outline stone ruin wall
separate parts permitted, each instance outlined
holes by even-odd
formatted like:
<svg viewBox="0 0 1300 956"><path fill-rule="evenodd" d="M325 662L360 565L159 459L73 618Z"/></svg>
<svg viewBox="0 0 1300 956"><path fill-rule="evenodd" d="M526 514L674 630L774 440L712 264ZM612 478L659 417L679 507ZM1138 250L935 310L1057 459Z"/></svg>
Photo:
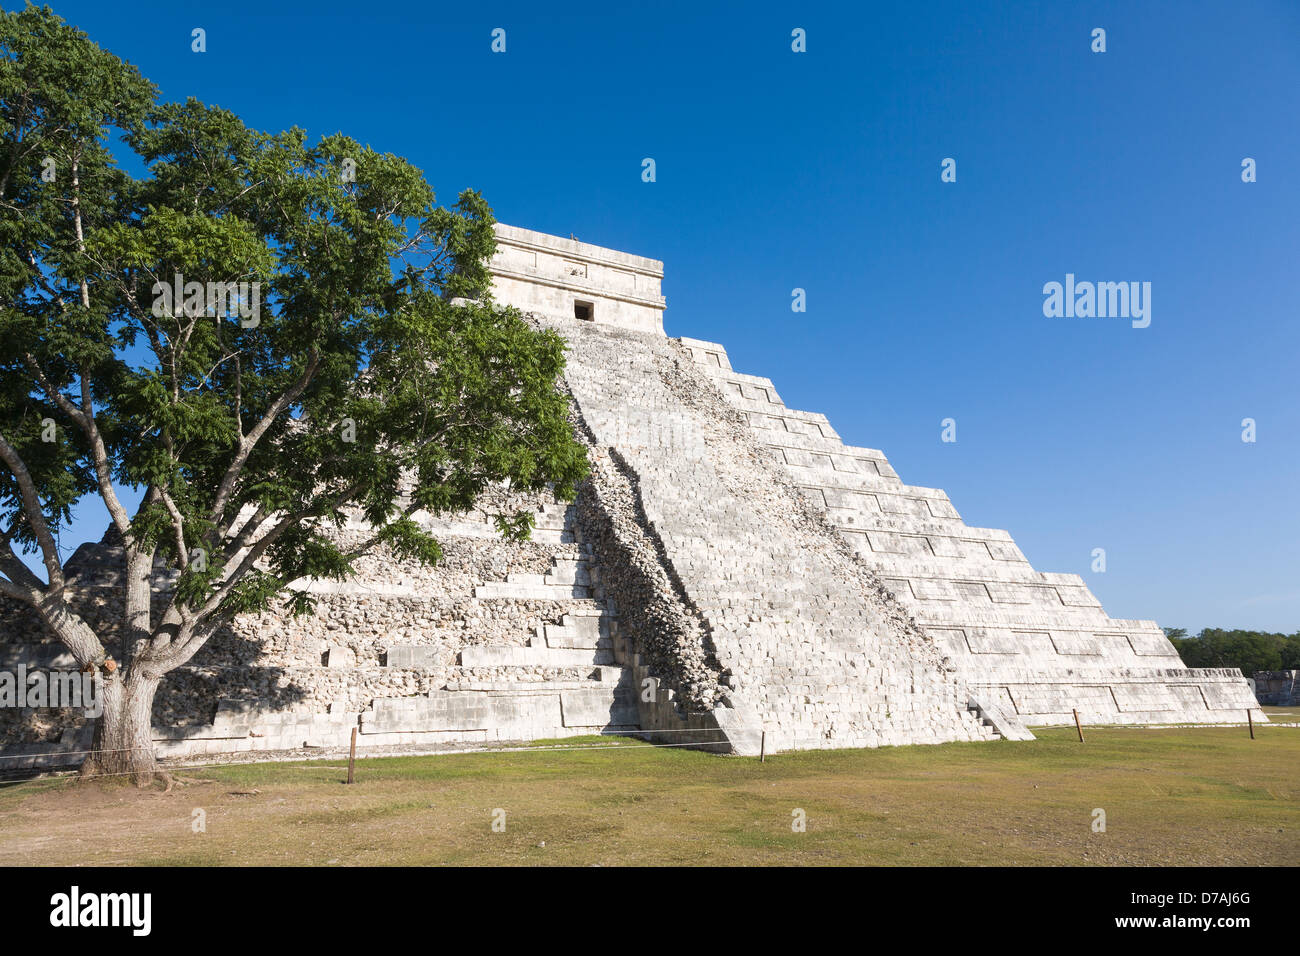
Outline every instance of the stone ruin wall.
<svg viewBox="0 0 1300 956"><path fill-rule="evenodd" d="M357 560L358 575L344 584L314 582L315 611L295 619L273 610L241 617L215 635L189 665L166 676L154 704L155 737L163 755L347 746L352 726L379 721L375 705L465 693L466 703L482 705L490 696L531 698L533 725L513 728L490 713L473 718L453 713L483 711L483 706L454 707L446 720L398 719L398 726L362 735L361 747L449 744L504 739L568 735L636 724L624 705L619 724L610 719L628 697L619 686L622 668L615 666L609 640L564 637L566 619L599 622L597 631L610 625L602 602L574 580L589 564L589 548L576 542L572 507L549 496L494 493L486 495L475 512L446 520L423 518L442 543L445 558L435 569L395 560L382 550ZM0 710L0 743L8 756L31 753L35 765L43 754L85 749L91 726L79 712L46 709ZM119 615L117 549L103 544L84 546L70 562L72 601L102 635L110 638ZM31 610L9 602L0 611L0 661L6 666L72 668L71 656L44 632ZM538 526L529 542L503 541L492 526L493 515L522 508L536 513ZM571 704L595 710L567 723L560 712L561 693L572 691ZM339 535L344 541L362 536L364 526L352 523ZM160 610L169 579L158 575L155 608ZM555 689L538 697L538 687Z"/></svg>
<svg viewBox="0 0 1300 956"><path fill-rule="evenodd" d="M1257 699L1263 705L1287 707L1300 705L1300 670L1284 670L1282 671L1258 671L1253 674L1252 681Z"/></svg>

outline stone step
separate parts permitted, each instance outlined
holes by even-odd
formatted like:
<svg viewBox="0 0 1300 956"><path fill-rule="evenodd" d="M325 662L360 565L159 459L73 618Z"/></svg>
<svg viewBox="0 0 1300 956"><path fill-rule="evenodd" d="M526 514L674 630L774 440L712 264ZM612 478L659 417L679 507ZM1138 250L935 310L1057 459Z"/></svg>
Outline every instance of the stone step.
<svg viewBox="0 0 1300 956"><path fill-rule="evenodd" d="M598 617L588 616L576 616L567 614L563 616L561 625L547 624L543 626L545 642L547 646L554 648L593 648L610 645L608 624Z"/></svg>
<svg viewBox="0 0 1300 956"><path fill-rule="evenodd" d="M558 564L550 571L544 574L524 573L507 573L506 583L530 586L546 585L555 586L574 586L589 587L591 582L590 574L587 568L574 562L567 562L562 565Z"/></svg>
<svg viewBox="0 0 1300 956"><path fill-rule="evenodd" d="M421 527L438 537L455 537L475 539L501 539L501 535L494 522L483 518L462 515L453 517L433 517L418 511L414 517ZM529 540L539 544L552 544L573 543L573 534L563 522L557 523L552 519L539 516ZM369 527L363 522L357 522L356 527L360 529Z"/></svg>
<svg viewBox="0 0 1300 956"><path fill-rule="evenodd" d="M486 584L474 588L473 597L483 599L514 600L552 600L559 601L591 598L590 588L578 585L564 585L541 583L520 584L507 581Z"/></svg>
<svg viewBox="0 0 1300 956"><path fill-rule="evenodd" d="M588 689L611 688L622 683L628 674L624 667L613 665L600 665L593 668L588 677L574 680L544 680L510 681L473 680L448 682L445 689L449 691L544 693L568 689Z"/></svg>
<svg viewBox="0 0 1300 956"><path fill-rule="evenodd" d="M535 573L508 573L506 579L506 583L532 586L546 584L546 575Z"/></svg>
<svg viewBox="0 0 1300 956"><path fill-rule="evenodd" d="M551 571L544 576L544 583L555 585L571 585L590 586L592 582L592 576L589 564L585 562L556 561Z"/></svg>
<svg viewBox="0 0 1300 956"><path fill-rule="evenodd" d="M1035 571L1027 562L991 560L987 554L982 558L941 557L925 554L905 555L859 551L859 559L880 576L914 581L983 582L1075 587L1086 586L1086 582L1077 574Z"/></svg>
<svg viewBox="0 0 1300 956"><path fill-rule="evenodd" d="M529 739L554 735L559 728L628 729L636 726L638 719L636 697L607 685L593 688L559 690L549 693L435 691L424 697L375 699L372 710L360 714L361 734L487 731L495 739Z"/></svg>
<svg viewBox="0 0 1300 956"><path fill-rule="evenodd" d="M554 625L542 625L542 634L535 634L529 638L526 646L533 648L568 649L600 649L611 650L614 646L612 637L599 637L593 640L580 636L575 636L565 630Z"/></svg>
<svg viewBox="0 0 1300 956"><path fill-rule="evenodd" d="M612 622L618 618L614 609L612 599L606 599L604 602L578 606L569 610L562 618L562 623L568 624L567 618L602 617Z"/></svg>
<svg viewBox="0 0 1300 956"><path fill-rule="evenodd" d="M576 690L593 689L593 685L599 685L605 682L588 679L578 680L532 681L469 681L447 682L445 689L449 692L483 692L521 694L532 694L555 693L564 690Z"/></svg>
<svg viewBox="0 0 1300 956"><path fill-rule="evenodd" d="M556 530L544 528L535 528L530 535L530 540L542 544L552 544L573 543L576 539L571 530Z"/></svg>
<svg viewBox="0 0 1300 956"><path fill-rule="evenodd" d="M902 602L919 623L928 628L977 628L1013 631L1089 631L1105 633L1120 631L1100 609L1063 607L1051 610L1033 605L985 605L981 608L963 604L950 608L935 602L919 602L903 597Z"/></svg>
<svg viewBox="0 0 1300 956"><path fill-rule="evenodd" d="M1100 602L1084 587L975 580L945 581L930 579L898 579L881 575L882 580L899 599L921 611L932 610L940 614L946 613L952 607L967 605L991 607L1002 606L1032 607L1054 612L1068 612L1072 609L1100 609Z"/></svg>
<svg viewBox="0 0 1300 956"><path fill-rule="evenodd" d="M460 653L461 667L488 667L509 666L532 667L576 667L602 665L610 665L614 663L612 650L604 648L587 649L583 648L568 649L564 648L484 645L464 648Z"/></svg>
<svg viewBox="0 0 1300 956"><path fill-rule="evenodd" d="M446 650L439 646L431 646L399 644L389 646L386 659L387 666L394 668L424 668L436 666L440 661L440 657Z"/></svg>

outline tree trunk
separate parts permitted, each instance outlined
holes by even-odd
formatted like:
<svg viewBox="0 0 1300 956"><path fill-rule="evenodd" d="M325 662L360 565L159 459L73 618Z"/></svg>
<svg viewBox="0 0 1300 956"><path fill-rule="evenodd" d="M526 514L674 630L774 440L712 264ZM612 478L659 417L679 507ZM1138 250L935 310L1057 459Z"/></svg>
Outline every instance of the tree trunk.
<svg viewBox="0 0 1300 956"><path fill-rule="evenodd" d="M104 709L95 726L92 748L81 769L81 777L113 775L131 779L139 786L148 786L158 772L151 732L151 720L153 700L161 679L144 675L137 666L125 679L118 673L104 674L102 693Z"/></svg>

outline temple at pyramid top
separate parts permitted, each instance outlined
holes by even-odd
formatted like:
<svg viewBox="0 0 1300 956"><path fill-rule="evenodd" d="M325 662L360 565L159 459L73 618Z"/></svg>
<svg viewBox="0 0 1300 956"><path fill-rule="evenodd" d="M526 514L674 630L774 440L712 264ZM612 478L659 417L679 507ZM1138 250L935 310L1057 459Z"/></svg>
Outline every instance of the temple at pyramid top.
<svg viewBox="0 0 1300 956"><path fill-rule="evenodd" d="M660 291L664 268L661 261L499 223L495 227L498 248L490 264L493 296L498 302L554 318L577 319L646 332L663 333L662 315L666 302Z"/></svg>

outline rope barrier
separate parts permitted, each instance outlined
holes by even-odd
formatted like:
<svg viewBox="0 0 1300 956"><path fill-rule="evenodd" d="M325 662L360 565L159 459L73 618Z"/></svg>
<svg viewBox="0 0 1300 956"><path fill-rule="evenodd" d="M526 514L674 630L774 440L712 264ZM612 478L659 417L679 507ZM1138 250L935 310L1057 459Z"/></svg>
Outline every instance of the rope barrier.
<svg viewBox="0 0 1300 956"><path fill-rule="evenodd" d="M50 751L38 754L14 755L8 755L0 754L0 760L11 759L29 759L33 757L86 755L92 753L113 753L152 749L140 747L134 748L109 749L94 751L90 750L74 751ZM632 737L645 734L696 733L708 733L713 731L707 728L698 729L684 728L667 729L615 731L617 732L593 731L592 735L616 737ZM229 739L243 739L233 737Z"/></svg>
<svg viewBox="0 0 1300 956"><path fill-rule="evenodd" d="M722 739L711 741L696 741L680 743L600 743L475 747L469 747L413 753L390 752L363 754L360 759L378 759L408 756L439 756L473 754L566 752L588 750L651 749L681 749L711 747L726 742ZM0 755L0 760L36 760L52 758L152 751L156 752L156 748L133 747L98 750L52 751L35 754ZM170 769L196 769L266 763L285 763L294 761L286 759L254 760L241 764L231 761L208 764L164 764L155 769L161 773ZM662 730L607 733L597 732L598 736L640 739L649 734L686 733L704 733L708 730L666 729ZM1300 727L1300 723L1274 722L1257 726L1264 727ZM1133 729L1186 729L1177 725L1165 727L1137 727ZM142 771L130 771L123 774L97 774L94 776L134 775ZM1240 727L1246 724L1217 724L1212 727ZM291 753L291 750L267 750L262 753ZM50 770L54 774L62 771Z"/></svg>
<svg viewBox="0 0 1300 956"><path fill-rule="evenodd" d="M666 744L621 744L617 743L603 744L551 745L540 747L502 747L461 749L415 754L388 753L371 755L360 759L382 759L409 756L443 756L500 753L541 753L589 750L670 749L713 746L721 741ZM287 760L266 760L247 763L224 762L201 764L163 764L148 770L96 773L87 779L123 776L137 776L144 773L155 773L171 775L183 771L295 762ZM140 751L146 748L123 748L114 750L58 752L39 756L70 756L93 753L118 753ZM77 775L79 770L48 770L50 777L64 778ZM314 767L305 767L293 769L344 769L346 765L329 765L321 764ZM13 785L37 783L38 779L16 781Z"/></svg>

